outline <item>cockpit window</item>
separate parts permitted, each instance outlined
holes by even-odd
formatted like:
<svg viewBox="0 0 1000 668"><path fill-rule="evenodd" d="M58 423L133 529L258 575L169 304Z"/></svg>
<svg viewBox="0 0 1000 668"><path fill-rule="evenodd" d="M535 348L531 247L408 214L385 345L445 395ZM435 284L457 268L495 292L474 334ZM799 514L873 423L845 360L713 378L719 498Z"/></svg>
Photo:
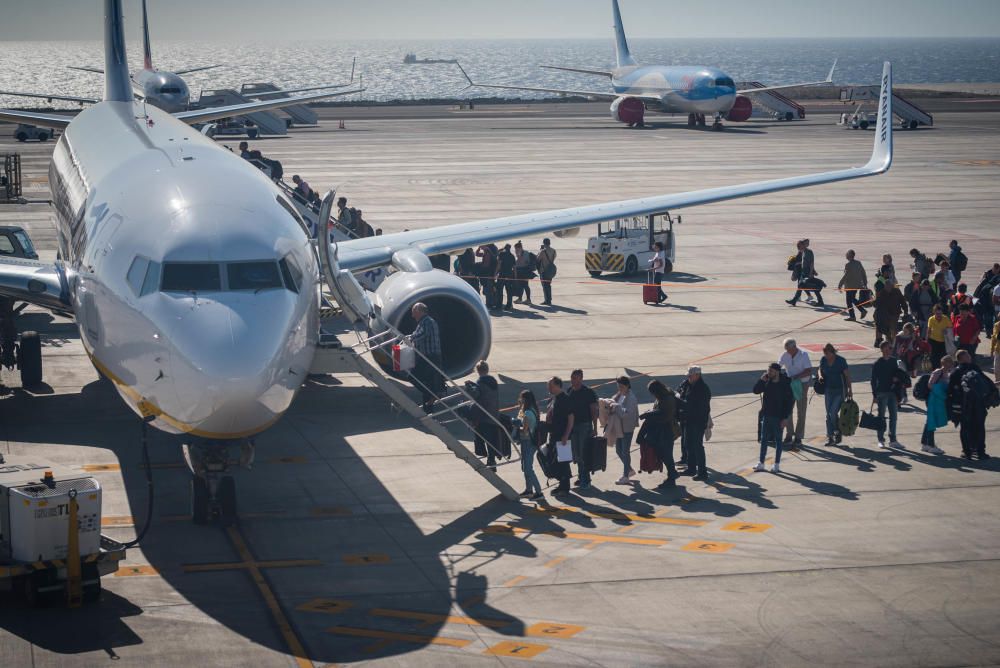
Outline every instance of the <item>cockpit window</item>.
<svg viewBox="0 0 1000 668"><path fill-rule="evenodd" d="M136 295L140 295L143 282L147 273L149 263L149 259L141 256L136 256L132 262L126 276L127 282Z"/></svg>
<svg viewBox="0 0 1000 668"><path fill-rule="evenodd" d="M288 254L278 262L287 288L292 292L299 293L302 284L303 272L292 255Z"/></svg>
<svg viewBox="0 0 1000 668"><path fill-rule="evenodd" d="M720 77L715 80L715 85L717 86L735 88L734 82L731 78L725 77Z"/></svg>
<svg viewBox="0 0 1000 668"><path fill-rule="evenodd" d="M163 86L159 91L160 94L180 94L182 90L178 87L170 86Z"/></svg>
<svg viewBox="0 0 1000 668"><path fill-rule="evenodd" d="M229 290L251 290L258 291L271 288L282 288L283 286L277 263L273 261L255 261L253 262L234 262L226 265Z"/></svg>
<svg viewBox="0 0 1000 668"><path fill-rule="evenodd" d="M163 264L161 290L168 292L196 292L217 291L221 290L221 278L220 265L215 263L190 263L168 262Z"/></svg>

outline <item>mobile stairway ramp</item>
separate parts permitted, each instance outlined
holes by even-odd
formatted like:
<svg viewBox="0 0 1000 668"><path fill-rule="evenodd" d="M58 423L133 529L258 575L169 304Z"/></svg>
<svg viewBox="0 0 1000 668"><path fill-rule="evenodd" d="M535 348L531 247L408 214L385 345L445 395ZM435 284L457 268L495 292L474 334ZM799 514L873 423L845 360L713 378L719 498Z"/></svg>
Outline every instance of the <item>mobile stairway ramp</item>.
<svg viewBox="0 0 1000 668"><path fill-rule="evenodd" d="M934 123L933 115L923 109L894 90L892 107L893 115L899 120L901 129L917 129L920 125L932 127ZM842 102L861 102L870 101L877 102L879 95L878 89L873 86L865 86L842 89L840 96Z"/></svg>
<svg viewBox="0 0 1000 668"><path fill-rule="evenodd" d="M264 99L275 96L271 93L284 93L282 89L270 82L244 83L239 92L242 96L252 99ZM314 111L304 104L283 107L280 111L289 116L293 125L318 125L318 116Z"/></svg>
<svg viewBox="0 0 1000 668"><path fill-rule="evenodd" d="M237 118L244 118L250 121L257 127L259 135L283 136L287 134L288 123L282 118L268 111L257 111L233 116ZM228 106L249 103L254 101L231 89L202 90L197 104L198 108L208 108Z"/></svg>
<svg viewBox="0 0 1000 668"><path fill-rule="evenodd" d="M406 393L397 380L385 376L378 359L391 359L392 346L404 340L405 336L376 312L365 291L351 272L339 268L336 243L324 243L322 239L316 246L325 280L344 317L350 322L358 340L355 345L344 345L339 339L329 340L324 336L318 347L310 373L317 374L357 373L373 384L394 404L407 413L444 444L452 453L485 479L508 500L518 500L518 492L497 474L495 468L520 462L520 451L515 440L497 418L485 412L466 388L453 381L436 365L419 351L414 352L443 379L444 391L429 391L436 401L433 412L428 413ZM506 433L511 443L511 458L504 461L498 448L465 417L472 413L488 416L499 433ZM490 468L451 431L453 427L463 428L483 442L496 455L497 463ZM323 201L320 214L329 217L336 193L329 191ZM422 385L415 377L410 379Z"/></svg>
<svg viewBox="0 0 1000 668"><path fill-rule="evenodd" d="M756 93L749 89L758 88L766 88L765 84L755 81L737 83L739 89L746 90L748 95L752 96L753 111L752 115L758 116L763 115L778 120L791 121L796 118L805 120L806 114L805 108L799 103L776 91L767 91ZM762 109L763 113L757 113Z"/></svg>

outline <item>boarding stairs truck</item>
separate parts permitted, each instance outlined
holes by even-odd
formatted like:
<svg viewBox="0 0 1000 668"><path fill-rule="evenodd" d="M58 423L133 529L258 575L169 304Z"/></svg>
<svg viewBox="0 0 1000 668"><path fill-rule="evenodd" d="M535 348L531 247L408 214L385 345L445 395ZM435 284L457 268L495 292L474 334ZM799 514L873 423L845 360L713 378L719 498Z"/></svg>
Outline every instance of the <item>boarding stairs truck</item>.
<svg viewBox="0 0 1000 668"><path fill-rule="evenodd" d="M901 129L916 129L921 126L933 126L934 122L933 115L921 108L911 100L905 98L897 92L893 92L892 113L899 120ZM840 100L845 103L858 102L859 106L854 113L855 117L861 113L861 105L867 102L877 103L879 92L875 87L862 87L842 88L840 94ZM851 126L857 129L875 128L875 123L866 117L865 123L858 123Z"/></svg>
<svg viewBox="0 0 1000 668"><path fill-rule="evenodd" d="M755 93L749 89L758 88L763 88L767 86L761 82L751 81L738 83L736 88L749 92L752 104L752 116L770 118L782 121L791 121L796 119L805 119L806 115L805 108L799 103L776 91L766 91Z"/></svg>
<svg viewBox="0 0 1000 668"><path fill-rule="evenodd" d="M283 136L287 134L287 124L284 119L268 111L259 111L238 115L238 118L246 118L252 125L247 127L247 135L252 139L260 135ZM216 89L214 90L202 90L197 104L197 108L208 108L228 106L253 102L254 101L231 89Z"/></svg>
<svg viewBox="0 0 1000 668"><path fill-rule="evenodd" d="M491 416L477 402L471 388L457 383L429 359L410 347L423 363L434 369L443 380L443 389L430 392L436 401L433 412L428 413L410 397L401 381L410 380L406 372L393 372L394 346L407 345L404 333L384 320L353 273L339 269L335 245L321 238L316 245L329 298L339 306L336 318L338 331L327 330L322 333L310 374L359 374L382 392L390 401L443 443L445 447L487 481L507 499L517 500L518 492L495 472L497 468L520 463L518 442L503 419ZM488 466L456 435L456 431L465 437L478 437L496 455L497 463L492 467ZM488 420L501 438L483 438L483 422L474 423L470 418L473 414ZM321 205L320 219L329 218L336 194L329 192ZM504 460L498 442L503 438L510 442L510 458Z"/></svg>
<svg viewBox="0 0 1000 668"><path fill-rule="evenodd" d="M654 255L652 248L655 242L663 243L666 256L665 274L672 273L676 252L676 242L673 218L667 212L648 216L624 218L598 224L598 235L589 239L585 256L585 267L592 277L598 277L605 273L622 273L627 276L648 268L648 262ZM676 223L681 225L682 217L677 216Z"/></svg>
<svg viewBox="0 0 1000 668"><path fill-rule="evenodd" d="M300 105L294 105L281 108L281 111L288 115L293 125L316 125L318 121L318 116L314 111L304 104ZM283 90L271 82L260 82L258 83L249 83L243 84L240 90L240 95L249 99L263 99L260 94L279 92Z"/></svg>

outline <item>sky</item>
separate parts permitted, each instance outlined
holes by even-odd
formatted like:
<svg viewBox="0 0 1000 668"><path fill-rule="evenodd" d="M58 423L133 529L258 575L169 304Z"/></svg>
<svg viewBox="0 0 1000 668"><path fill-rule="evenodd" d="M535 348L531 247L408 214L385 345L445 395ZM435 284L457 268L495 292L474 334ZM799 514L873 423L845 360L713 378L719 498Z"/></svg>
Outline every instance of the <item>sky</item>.
<svg viewBox="0 0 1000 668"><path fill-rule="evenodd" d="M290 0L148 0L153 39L174 39L246 41L393 39L608 38L611 24L610 0ZM626 31L633 38L710 37L1000 37L1000 0L687 0L620 0ZM0 0L0 40L38 40L101 39L102 0ZM124 0L128 30L138 36L139 0Z"/></svg>

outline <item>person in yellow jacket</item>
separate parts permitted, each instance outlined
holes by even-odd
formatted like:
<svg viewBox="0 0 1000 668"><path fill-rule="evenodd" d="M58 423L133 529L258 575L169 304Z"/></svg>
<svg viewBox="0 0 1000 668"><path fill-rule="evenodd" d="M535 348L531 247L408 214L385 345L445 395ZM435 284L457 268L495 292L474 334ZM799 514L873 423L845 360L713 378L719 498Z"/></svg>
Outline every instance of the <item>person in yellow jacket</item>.
<svg viewBox="0 0 1000 668"><path fill-rule="evenodd" d="M991 341L991 353L993 357L994 367L994 374L996 382L1000 384L1000 319L994 325Z"/></svg>

